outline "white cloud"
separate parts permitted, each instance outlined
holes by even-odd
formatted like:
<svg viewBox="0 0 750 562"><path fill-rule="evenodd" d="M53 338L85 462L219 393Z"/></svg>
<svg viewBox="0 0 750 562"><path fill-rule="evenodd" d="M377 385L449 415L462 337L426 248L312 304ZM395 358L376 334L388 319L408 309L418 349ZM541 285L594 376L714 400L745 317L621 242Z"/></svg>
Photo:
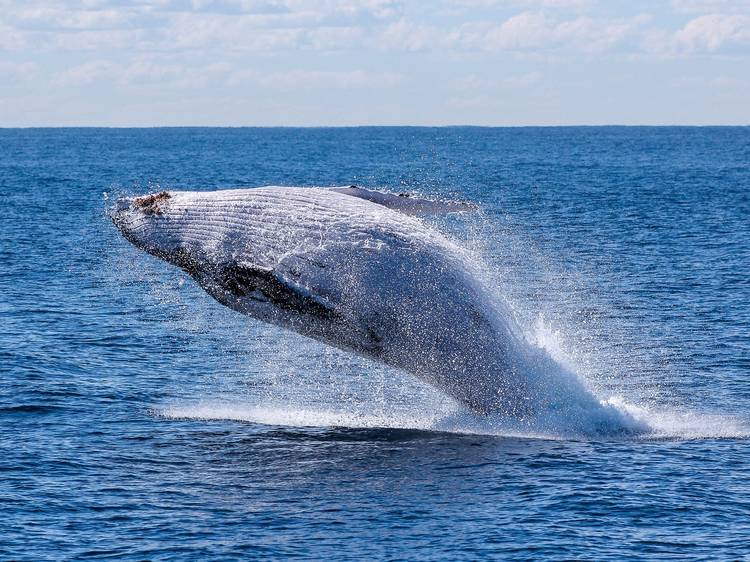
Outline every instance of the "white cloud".
<svg viewBox="0 0 750 562"><path fill-rule="evenodd" d="M750 47L750 16L735 15L711 14L698 17L689 22L673 36L673 42L678 51L689 52L714 52L724 49L730 49L734 47Z"/></svg>
<svg viewBox="0 0 750 562"><path fill-rule="evenodd" d="M135 15L132 10L127 8L99 10L72 10L61 7L38 5L10 11L5 18L21 29L44 30L74 30L97 29L115 29L124 27L132 20Z"/></svg>
<svg viewBox="0 0 750 562"><path fill-rule="evenodd" d="M715 86L719 88L726 88L747 87L747 79L743 80L737 78L733 76L720 75L716 77L711 80L711 85Z"/></svg>
<svg viewBox="0 0 750 562"><path fill-rule="evenodd" d="M494 85L492 81L474 74L470 74L454 81L453 84L454 89L467 92L483 90Z"/></svg>
<svg viewBox="0 0 750 562"><path fill-rule="evenodd" d="M107 60L93 60L74 66L56 74L53 78L54 84L64 87L76 87L85 86L98 82L110 83L120 87L131 87L157 86L161 88L201 88L218 81L224 82L232 71L231 66L223 62L190 66L168 59L153 57L138 58L126 65Z"/></svg>
<svg viewBox="0 0 750 562"><path fill-rule="evenodd" d="M740 57L750 55L750 16L738 14L710 14L695 17L677 31L671 32L661 29L651 30L643 42L643 48L652 55L664 58L715 55Z"/></svg>
<svg viewBox="0 0 750 562"><path fill-rule="evenodd" d="M227 48L232 50L263 51L304 47L318 49L344 48L363 35L362 29L386 24L400 17L402 10L401 3L391 0L323 0L316 2L301 0L197 0L141 2L121 2L110 0L85 0L73 3L50 0L32 0L28 2L4 2L5 9L0 12L0 41L0 48L21 44L24 39L37 50L53 49L84 50L127 47L131 50L175 50L191 48Z"/></svg>
<svg viewBox="0 0 750 562"><path fill-rule="evenodd" d="M537 4L545 7L566 8L571 8L576 7L576 8L592 6L597 0L525 0L525 3L530 4Z"/></svg>
<svg viewBox="0 0 750 562"><path fill-rule="evenodd" d="M91 60L79 65L74 66L56 74L53 78L54 83L60 86L81 86L90 84L103 79L112 79L118 74L118 66L111 62L106 60Z"/></svg>
<svg viewBox="0 0 750 562"><path fill-rule="evenodd" d="M3 24L0 19L0 50L13 51L18 51L22 49L26 46L26 41L24 35L11 27Z"/></svg>
<svg viewBox="0 0 750 562"><path fill-rule="evenodd" d="M504 76L500 78L494 78L480 77L475 74L470 74L459 79L453 84L455 90L465 92L487 92L492 90L505 89L512 89L523 90L537 86L544 78L542 73L535 71L522 74Z"/></svg>
<svg viewBox="0 0 750 562"><path fill-rule="evenodd" d="M262 85L284 90L311 89L388 88L392 87L402 82L403 76L396 73L367 72L362 70L348 71L317 71L296 70L292 71L274 73L259 77L258 82Z"/></svg>
<svg viewBox="0 0 750 562"><path fill-rule="evenodd" d="M37 70L36 64L26 62L24 63L17 63L4 61L0 61L0 81L1 81L8 85L14 82L31 79Z"/></svg>
<svg viewBox="0 0 750 562"><path fill-rule="evenodd" d="M260 77L260 73L252 68L244 68L240 69L232 70L227 77L226 81L226 85L232 87L240 86L244 84L258 81Z"/></svg>
<svg viewBox="0 0 750 562"><path fill-rule="evenodd" d="M156 38L148 37L147 41L153 42L159 50L177 51L187 49L199 49L222 50L234 52L264 52L305 48L317 50L348 49L364 35L362 27L353 25L329 25L321 17L321 23L315 25L312 14L301 13L278 20L262 15L238 15L179 13L172 16L168 24L163 27Z"/></svg>
<svg viewBox="0 0 750 562"><path fill-rule="evenodd" d="M731 13L733 14L750 12L750 0L672 0L672 6L676 11L684 13Z"/></svg>
<svg viewBox="0 0 750 562"><path fill-rule="evenodd" d="M127 55L150 49L156 46L153 38L142 30L136 29L132 30L87 30L74 33L42 34L37 33L30 36L28 42L35 46L35 50L48 51L121 51Z"/></svg>
<svg viewBox="0 0 750 562"><path fill-rule="evenodd" d="M252 16L233 17L212 15L206 16L197 16L193 14L178 14L163 32L160 43L170 50L205 48L226 48L236 51L244 50L257 51L266 51L290 48L296 46L304 32L296 28L263 28L256 19Z"/></svg>
<svg viewBox="0 0 750 562"><path fill-rule="evenodd" d="M502 83L508 87L523 89L535 86L541 82L544 76L539 72L531 72L525 74L514 76L510 76L503 79Z"/></svg>
<svg viewBox="0 0 750 562"><path fill-rule="evenodd" d="M451 0L452 4L463 7L476 8L488 8L511 4L522 6L527 6L549 8L569 9L586 8L595 4L596 0Z"/></svg>
<svg viewBox="0 0 750 562"><path fill-rule="evenodd" d="M104 82L123 88L141 88L155 86L164 89L198 89L213 85L236 87L245 84L275 90L344 89L369 88L391 88L401 83L405 79L401 74L390 72L370 72L363 70L342 71L296 70L263 73L251 68L239 68L223 61L208 64L188 65L180 62L171 57L142 57L124 65L106 60L92 60L57 73L53 78L55 85L63 87L82 87L98 82Z"/></svg>
<svg viewBox="0 0 750 562"><path fill-rule="evenodd" d="M421 24L415 24L403 18L386 27L379 36L377 40L378 48L403 51L418 51L437 47L443 43L445 35L441 30L434 26Z"/></svg>
<svg viewBox="0 0 750 562"><path fill-rule="evenodd" d="M464 4L480 2L488 9L502 12L514 6L535 6L533 10L496 18L485 13L473 21L469 16L444 19L406 14L401 2L386 0L206 0L158 0L150 2L124 2L120 0L80 0L76 2L33 0L24 3L4 1L5 10L0 13L0 49L35 51L118 51L131 58L147 54L188 52L242 54L300 51L430 51L453 52L470 51L542 53L546 52L600 54L616 49L645 50L651 53L715 51L746 43L747 16L732 14L701 15L680 30L654 26L646 31L647 16L608 17L598 8L596 17L579 11L595 5L594 0L445 0ZM750 0L673 0L676 11L721 6L728 8L750 4Z"/></svg>
<svg viewBox="0 0 750 562"><path fill-rule="evenodd" d="M459 28L455 35L456 42L464 47L492 51L518 51L560 49L574 49L586 52L601 52L611 48L624 40L649 19L645 16L638 16L625 20L611 20L607 21L595 20L589 17L580 17L569 20L558 21L549 17L543 12L523 12L510 18L499 25L493 25L485 22L465 24Z"/></svg>
<svg viewBox="0 0 750 562"><path fill-rule="evenodd" d="M355 46L360 46L366 35L365 30L360 27L323 27L307 30L304 35L305 47L317 51L348 50Z"/></svg>

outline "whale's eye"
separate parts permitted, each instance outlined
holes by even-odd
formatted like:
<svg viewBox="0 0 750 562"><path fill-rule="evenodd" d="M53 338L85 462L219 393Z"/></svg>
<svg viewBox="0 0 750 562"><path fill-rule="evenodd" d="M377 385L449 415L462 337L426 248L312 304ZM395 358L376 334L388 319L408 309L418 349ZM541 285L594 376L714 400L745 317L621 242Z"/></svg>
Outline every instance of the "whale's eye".
<svg viewBox="0 0 750 562"><path fill-rule="evenodd" d="M160 204L170 198L172 196L167 192L162 190L162 192L139 197L133 200L133 205L142 210L146 215L157 214L161 214Z"/></svg>

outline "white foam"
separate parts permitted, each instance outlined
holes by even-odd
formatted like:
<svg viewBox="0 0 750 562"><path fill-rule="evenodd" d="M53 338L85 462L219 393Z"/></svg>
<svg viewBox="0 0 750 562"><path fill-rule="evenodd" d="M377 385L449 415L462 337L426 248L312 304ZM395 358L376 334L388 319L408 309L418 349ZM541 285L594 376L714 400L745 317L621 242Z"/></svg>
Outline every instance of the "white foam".
<svg viewBox="0 0 750 562"><path fill-rule="evenodd" d="M428 416L415 416L411 418L402 416L376 415L353 411L326 409L304 409L281 406L265 406L239 402L234 403L203 401L203 402L179 404L155 409L155 414L172 419L225 420L238 421L275 426L300 427L336 427L359 428L395 428L425 430L432 430L436 419Z"/></svg>
<svg viewBox="0 0 750 562"><path fill-rule="evenodd" d="M745 439L750 438L750 420L741 416L685 410L665 410L654 409L627 403L619 397L614 397L606 401L615 407L627 413L635 419L649 427L649 431L642 436L646 438L683 439Z"/></svg>
<svg viewBox="0 0 750 562"><path fill-rule="evenodd" d="M716 414L684 411L654 411L625 402L617 397L602 403L602 410L595 415L590 412L581 412L581 417L572 422L568 411L561 416L552 411L526 420L505 418L500 416L476 416L458 407L453 410L433 412L386 412L371 414L351 409L317 408L301 408L283 405L262 405L239 401L232 402L212 400L178 403L153 409L156 415L170 419L211 420L237 421L271 426L314 428L398 429L505 437L555 439L668 439L685 440L725 438L742 439L750 438L750 422L737 417ZM630 419L632 424L623 431L622 419Z"/></svg>

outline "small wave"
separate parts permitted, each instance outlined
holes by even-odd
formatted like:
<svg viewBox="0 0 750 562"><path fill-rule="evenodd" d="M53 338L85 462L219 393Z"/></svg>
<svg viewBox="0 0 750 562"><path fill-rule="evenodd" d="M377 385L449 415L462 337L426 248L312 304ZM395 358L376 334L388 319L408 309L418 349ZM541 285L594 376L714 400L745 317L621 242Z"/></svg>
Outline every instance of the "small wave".
<svg viewBox="0 0 750 562"><path fill-rule="evenodd" d="M31 404L24 404L20 405L10 406L4 407L0 407L0 415L11 415L16 414L20 415L27 414L47 414L56 412L63 409L57 406Z"/></svg>

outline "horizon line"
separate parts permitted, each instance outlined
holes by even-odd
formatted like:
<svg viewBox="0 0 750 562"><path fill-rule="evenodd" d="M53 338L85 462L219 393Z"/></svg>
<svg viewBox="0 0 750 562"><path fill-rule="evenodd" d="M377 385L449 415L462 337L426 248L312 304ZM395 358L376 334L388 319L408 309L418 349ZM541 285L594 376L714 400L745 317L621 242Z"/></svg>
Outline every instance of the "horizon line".
<svg viewBox="0 0 750 562"><path fill-rule="evenodd" d="M25 130L30 129L187 129L210 129L214 128L237 129L344 129L367 128L484 128L587 128L729 128L737 128L750 127L750 123L726 124L626 124L611 123L609 124L529 124L507 125L453 124L364 124L342 125L200 125L38 125L0 125L0 130L19 129Z"/></svg>

